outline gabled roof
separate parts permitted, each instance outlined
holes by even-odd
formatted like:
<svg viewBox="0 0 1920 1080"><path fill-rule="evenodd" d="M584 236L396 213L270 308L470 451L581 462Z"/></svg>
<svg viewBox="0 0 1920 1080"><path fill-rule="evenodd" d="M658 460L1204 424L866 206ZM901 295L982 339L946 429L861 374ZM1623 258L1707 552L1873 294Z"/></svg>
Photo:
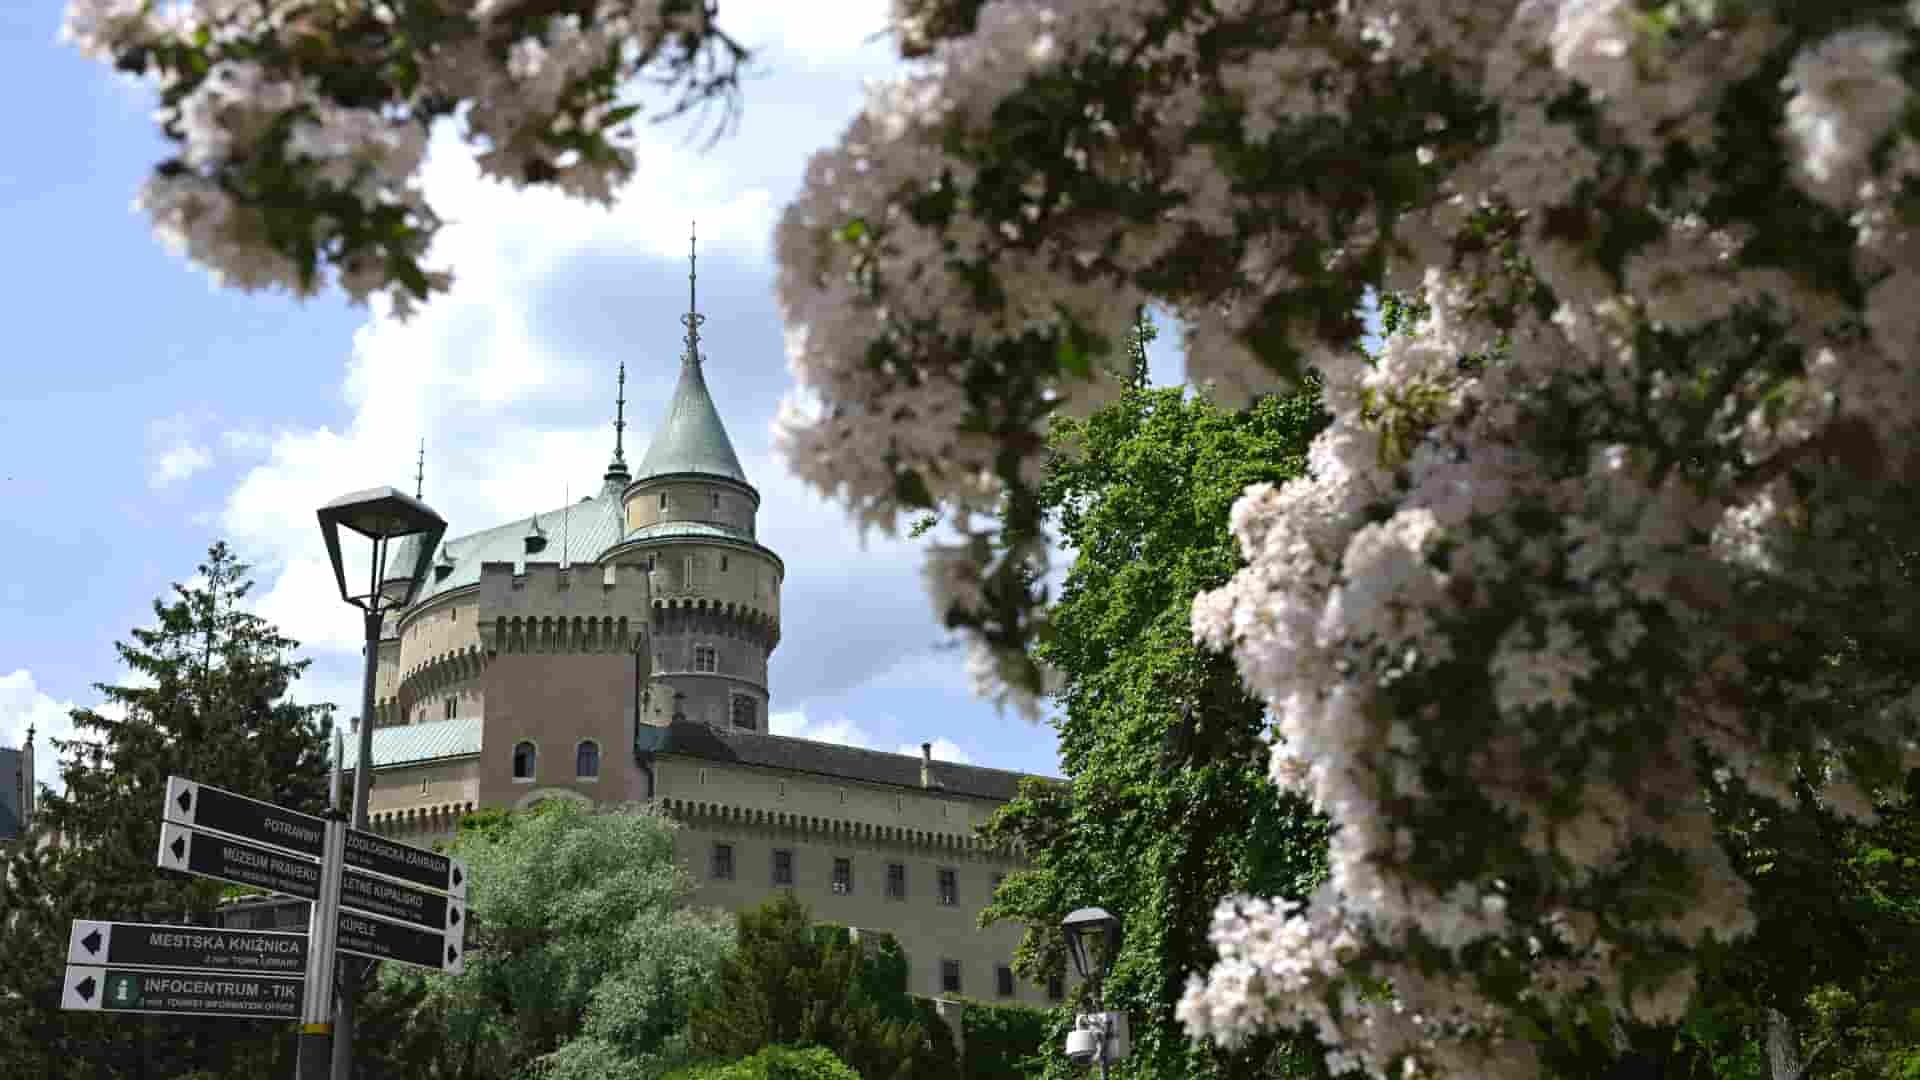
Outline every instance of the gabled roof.
<svg viewBox="0 0 1920 1080"><path fill-rule="evenodd" d="M691 351L682 361L681 371L666 418L655 433L634 477L639 481L667 474L692 473L723 477L743 484L749 484L703 378L699 356Z"/></svg>
<svg viewBox="0 0 1920 1080"><path fill-rule="evenodd" d="M703 760L803 772L834 778L1005 802L1016 797L1019 782L1030 774L934 760L931 766L932 789L921 788L921 758L811 740L736 730L721 730L702 723L685 721L664 726L643 724L637 733L636 748L643 752L686 756Z"/></svg>
<svg viewBox="0 0 1920 1080"><path fill-rule="evenodd" d="M372 759L376 768L478 754L482 748L482 717L474 716L375 728L372 734ZM358 760L357 736L350 734L343 741L342 769L354 769Z"/></svg>

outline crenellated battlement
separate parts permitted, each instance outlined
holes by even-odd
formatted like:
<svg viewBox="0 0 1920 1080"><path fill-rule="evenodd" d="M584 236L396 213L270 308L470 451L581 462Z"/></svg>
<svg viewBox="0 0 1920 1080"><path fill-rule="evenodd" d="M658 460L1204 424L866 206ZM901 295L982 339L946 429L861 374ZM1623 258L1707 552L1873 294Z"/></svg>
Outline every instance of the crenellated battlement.
<svg viewBox="0 0 1920 1080"><path fill-rule="evenodd" d="M521 573L510 562L488 562L481 566L479 586L479 628L483 646L489 653L550 652L614 653L639 651L645 643L652 610L652 592L644 567L617 564L577 563L565 568L554 562L528 562Z"/></svg>

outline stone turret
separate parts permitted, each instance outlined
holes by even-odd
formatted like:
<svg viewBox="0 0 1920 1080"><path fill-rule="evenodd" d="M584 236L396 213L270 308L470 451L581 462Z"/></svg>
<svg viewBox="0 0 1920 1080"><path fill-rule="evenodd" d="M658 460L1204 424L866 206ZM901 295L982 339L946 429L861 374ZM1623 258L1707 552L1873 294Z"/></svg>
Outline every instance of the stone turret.
<svg viewBox="0 0 1920 1080"><path fill-rule="evenodd" d="M668 723L677 710L690 720L763 731L768 703L767 663L779 637L779 594L785 571L780 558L756 540L759 493L747 479L708 388L703 372L699 330L702 324L690 271L690 309L681 321L687 330L678 381L669 407L623 497L625 536L600 559L645 567L653 585L653 677L644 715L652 723Z"/></svg>

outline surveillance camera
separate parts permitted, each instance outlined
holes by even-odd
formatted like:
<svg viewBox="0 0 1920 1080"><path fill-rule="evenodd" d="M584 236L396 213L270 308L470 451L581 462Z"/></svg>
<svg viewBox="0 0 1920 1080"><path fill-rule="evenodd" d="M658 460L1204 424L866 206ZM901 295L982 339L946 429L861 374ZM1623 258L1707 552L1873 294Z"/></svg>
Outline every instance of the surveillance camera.
<svg viewBox="0 0 1920 1080"><path fill-rule="evenodd" d="M1070 1060L1077 1063L1084 1063L1090 1061L1095 1057L1101 1038L1097 1032L1086 1029L1078 1029L1069 1033L1066 1043L1066 1053Z"/></svg>

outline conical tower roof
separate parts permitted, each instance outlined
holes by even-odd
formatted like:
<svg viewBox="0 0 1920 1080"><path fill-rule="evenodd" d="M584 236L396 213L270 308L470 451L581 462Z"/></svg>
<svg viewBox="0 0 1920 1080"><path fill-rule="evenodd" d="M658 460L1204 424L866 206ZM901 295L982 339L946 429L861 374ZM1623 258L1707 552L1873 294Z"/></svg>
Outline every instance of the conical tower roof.
<svg viewBox="0 0 1920 1080"><path fill-rule="evenodd" d="M636 479L643 480L666 474L697 473L720 476L744 484L748 482L705 382L697 355L691 351L683 360L678 382L666 418L655 434L639 466Z"/></svg>
<svg viewBox="0 0 1920 1080"><path fill-rule="evenodd" d="M681 320L687 331L679 379L665 420L655 434L639 466L636 481L669 474L694 473L723 477L744 484L748 483L704 379L699 344L699 328L705 318L697 310L695 263L690 259L689 311Z"/></svg>

